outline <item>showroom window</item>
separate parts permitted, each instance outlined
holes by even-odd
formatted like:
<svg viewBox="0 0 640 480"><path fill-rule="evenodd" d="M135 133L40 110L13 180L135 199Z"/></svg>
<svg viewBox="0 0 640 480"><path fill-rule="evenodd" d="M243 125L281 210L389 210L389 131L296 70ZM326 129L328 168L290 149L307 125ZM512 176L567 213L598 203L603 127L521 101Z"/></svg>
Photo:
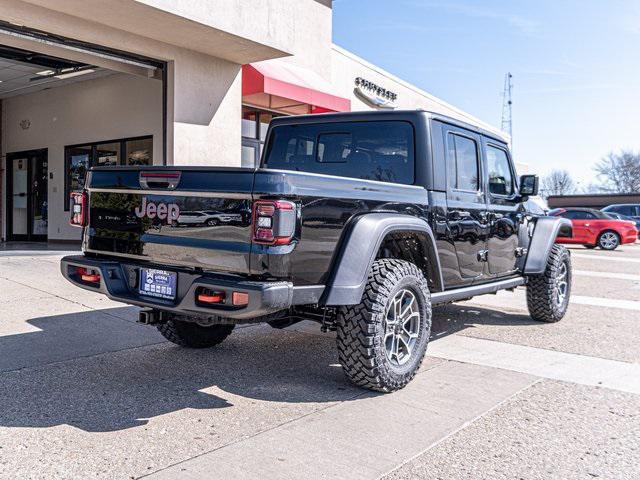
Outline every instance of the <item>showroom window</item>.
<svg viewBox="0 0 640 480"><path fill-rule="evenodd" d="M272 119L283 115L276 113L247 106L242 106L242 147L241 166L247 168L255 168L259 163L261 153L263 149L269 123Z"/></svg>
<svg viewBox="0 0 640 480"><path fill-rule="evenodd" d="M87 170L92 167L152 165L153 161L153 136L130 138L105 141L69 146L65 146L65 199L68 200L71 192L78 191L83 188ZM65 200L65 210L69 211L69 202Z"/></svg>

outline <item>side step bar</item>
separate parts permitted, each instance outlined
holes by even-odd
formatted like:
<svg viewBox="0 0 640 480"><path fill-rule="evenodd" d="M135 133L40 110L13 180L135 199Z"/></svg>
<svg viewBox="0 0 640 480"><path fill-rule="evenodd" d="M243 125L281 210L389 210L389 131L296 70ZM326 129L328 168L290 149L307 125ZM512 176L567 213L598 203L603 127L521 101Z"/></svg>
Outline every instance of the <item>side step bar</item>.
<svg viewBox="0 0 640 480"><path fill-rule="evenodd" d="M522 277L513 278L484 284L465 287L439 292L432 293L431 296L432 304L434 305L466 299L479 295L494 293L501 290L514 288L526 284L526 278Z"/></svg>

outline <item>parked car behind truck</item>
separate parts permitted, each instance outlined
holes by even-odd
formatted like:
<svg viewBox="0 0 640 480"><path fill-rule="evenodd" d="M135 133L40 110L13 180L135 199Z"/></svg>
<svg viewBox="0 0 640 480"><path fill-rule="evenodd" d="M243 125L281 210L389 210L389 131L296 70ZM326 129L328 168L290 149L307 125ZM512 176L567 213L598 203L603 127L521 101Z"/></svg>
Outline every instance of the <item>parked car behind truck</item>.
<svg viewBox="0 0 640 480"><path fill-rule="evenodd" d="M535 320L552 323L564 317L571 292L571 261L569 251L554 242L558 236L571 236L571 222L562 218L535 215L526 209L526 200L537 193L538 178L530 174L517 178L509 150L504 140L487 131L438 114L420 111L331 114L277 118L271 123L260 168L130 167L91 169L85 191L74 195L72 223L83 227L83 255L63 257L60 270L73 284L143 308L140 321L155 325L168 340L186 347L211 347L223 341L238 323L265 322L279 329L304 319L317 321L324 330L336 330L339 359L348 378L361 387L387 392L404 387L415 375L427 350L431 327L432 306L526 285L528 310ZM243 220L235 225L216 225L202 229L170 228L195 196L204 211L209 200L217 211L239 216ZM112 214L116 204L123 219L136 210L137 225L126 225ZM100 214L110 208L109 218Z"/></svg>
<svg viewBox="0 0 640 480"><path fill-rule="evenodd" d="M586 208L559 208L549 212L550 215L569 219L573 226L573 232L571 236L558 239L558 243L581 244L588 248L594 248L599 247L604 250L615 250L618 246L635 242L638 237L638 231L633 221L620 220L612 218L607 214L598 210Z"/></svg>
<svg viewBox="0 0 640 480"><path fill-rule="evenodd" d="M605 211L603 210L604 213L611 218L619 220L624 220L633 222L635 225L637 230L640 232L640 222L640 217L631 217L618 213L610 211Z"/></svg>
<svg viewBox="0 0 640 480"><path fill-rule="evenodd" d="M606 213L615 213L623 215L631 218L635 221L640 221L640 204L613 204L602 208L602 211Z"/></svg>

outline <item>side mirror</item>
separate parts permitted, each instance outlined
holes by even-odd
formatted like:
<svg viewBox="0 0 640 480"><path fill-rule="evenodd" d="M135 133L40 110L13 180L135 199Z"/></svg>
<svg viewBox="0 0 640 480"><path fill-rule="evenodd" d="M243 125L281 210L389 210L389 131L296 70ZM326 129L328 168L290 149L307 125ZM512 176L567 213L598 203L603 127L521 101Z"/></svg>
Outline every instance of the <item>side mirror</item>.
<svg viewBox="0 0 640 480"><path fill-rule="evenodd" d="M519 192L520 196L525 197L535 196L538 195L539 189L539 177L536 175L523 175L520 177L519 188Z"/></svg>

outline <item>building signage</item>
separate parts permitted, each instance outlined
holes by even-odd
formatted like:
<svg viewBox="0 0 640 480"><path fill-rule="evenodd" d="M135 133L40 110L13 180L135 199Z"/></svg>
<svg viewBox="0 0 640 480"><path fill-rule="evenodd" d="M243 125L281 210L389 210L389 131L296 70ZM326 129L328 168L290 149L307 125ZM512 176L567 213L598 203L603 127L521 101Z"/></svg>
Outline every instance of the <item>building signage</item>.
<svg viewBox="0 0 640 480"><path fill-rule="evenodd" d="M357 77L355 80L355 92L362 100L375 107L390 109L396 108L397 94L361 77Z"/></svg>

